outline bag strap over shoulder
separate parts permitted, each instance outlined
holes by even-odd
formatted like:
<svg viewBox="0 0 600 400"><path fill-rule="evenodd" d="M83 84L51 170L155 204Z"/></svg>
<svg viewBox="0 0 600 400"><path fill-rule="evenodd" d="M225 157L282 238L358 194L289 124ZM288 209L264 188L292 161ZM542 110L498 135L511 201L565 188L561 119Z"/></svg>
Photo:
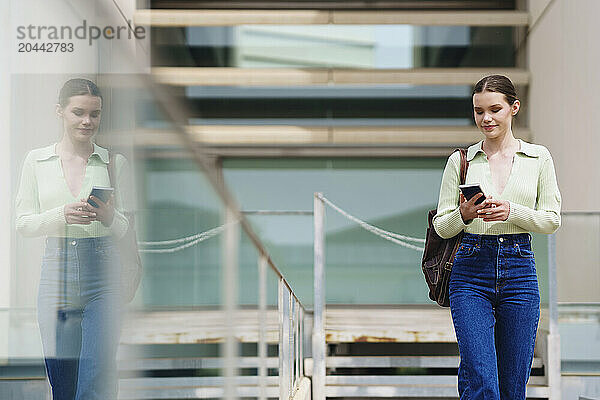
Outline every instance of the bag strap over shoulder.
<svg viewBox="0 0 600 400"><path fill-rule="evenodd" d="M109 150L109 162L107 166L108 173L109 177L110 184L116 191L116 187L115 185L116 181L115 172L115 162L116 158L115 153Z"/></svg>
<svg viewBox="0 0 600 400"><path fill-rule="evenodd" d="M466 176L469 165L469 163L467 160L467 150L462 148L459 148L454 151L458 151L460 154L461 161L460 168L460 184L464 184L466 180Z"/></svg>

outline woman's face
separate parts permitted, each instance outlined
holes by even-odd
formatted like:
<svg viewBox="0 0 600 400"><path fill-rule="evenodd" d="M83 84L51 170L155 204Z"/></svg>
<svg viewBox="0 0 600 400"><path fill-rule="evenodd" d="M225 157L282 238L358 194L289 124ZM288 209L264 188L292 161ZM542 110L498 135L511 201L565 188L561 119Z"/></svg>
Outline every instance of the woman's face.
<svg viewBox="0 0 600 400"><path fill-rule="evenodd" d="M511 130L512 117L519 111L520 104L517 99L513 105L508 104L505 95L497 92L484 91L482 92L473 94L474 117L476 124L479 129L486 137L491 139L501 137Z"/></svg>
<svg viewBox="0 0 600 400"><path fill-rule="evenodd" d="M64 134L68 136L73 142L90 142L93 137L97 132L100 123L102 102L100 97L87 94L70 97L68 103L65 107L57 105L57 113L63 120L63 126Z"/></svg>

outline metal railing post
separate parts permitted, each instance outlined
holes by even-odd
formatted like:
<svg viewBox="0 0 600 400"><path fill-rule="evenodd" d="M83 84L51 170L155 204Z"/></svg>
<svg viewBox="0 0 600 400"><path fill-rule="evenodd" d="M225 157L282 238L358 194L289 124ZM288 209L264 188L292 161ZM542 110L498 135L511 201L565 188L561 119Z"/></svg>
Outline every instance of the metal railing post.
<svg viewBox="0 0 600 400"><path fill-rule="evenodd" d="M549 306L549 333L553 335L558 333L558 315L557 292L556 250L556 238L555 234L551 234L548 238L548 288L549 292L548 298Z"/></svg>
<svg viewBox="0 0 600 400"><path fill-rule="evenodd" d="M312 339L313 373L312 384L313 400L325 400L325 383L326 367L325 363L326 347L324 323L325 311L325 244L324 225L325 211L324 204L321 199L322 193L315 193L314 198L314 314Z"/></svg>
<svg viewBox="0 0 600 400"><path fill-rule="evenodd" d="M266 391L267 367L267 354L266 331L267 317L266 319L267 307L267 261L265 255L260 255L258 261L258 284L259 288L258 311L259 333L258 342L258 348L259 366L258 370L259 380L259 395L258 400L266 400L267 396Z"/></svg>
<svg viewBox="0 0 600 400"><path fill-rule="evenodd" d="M299 331L298 335L299 347L299 358L300 362L299 369L299 375L300 377L304 376L305 371L304 370L304 311L300 306L299 315Z"/></svg>
<svg viewBox="0 0 600 400"><path fill-rule="evenodd" d="M279 278L279 285L278 307L279 315L279 398L281 400L289 400L291 391L290 382L291 373L290 369L290 349L289 342L290 326L289 322L290 314L290 302L289 300L290 294L287 287L283 284L283 278Z"/></svg>
<svg viewBox="0 0 600 400"><path fill-rule="evenodd" d="M299 315L300 308L295 301L294 318L294 339L295 343L294 354L295 365L294 366L295 370L294 377L294 388L299 383L300 379L300 359L299 355L300 345L300 323L299 319L300 313Z"/></svg>
<svg viewBox="0 0 600 400"><path fill-rule="evenodd" d="M227 227L224 232L223 251L223 279L222 283L223 301L223 306L225 314L225 330L224 357L224 398L228 400L237 398L237 390L235 382L237 374L237 343L236 326L238 286L238 261L239 239L239 226L235 224L236 218L232 210L228 207L225 208L225 223Z"/></svg>
<svg viewBox="0 0 600 400"><path fill-rule="evenodd" d="M289 359L288 357L290 375L289 378L289 384L290 392L289 397L291 398L295 383L295 338L294 323L296 303L290 294L289 299L289 320L288 318L289 334L288 338L289 346L288 350L289 352Z"/></svg>
<svg viewBox="0 0 600 400"><path fill-rule="evenodd" d="M551 400L561 400L561 363L560 336L558 328L558 307L557 284L556 244L556 234L551 234L548 238L548 292L549 332L547 340L547 348L548 376L549 396Z"/></svg>

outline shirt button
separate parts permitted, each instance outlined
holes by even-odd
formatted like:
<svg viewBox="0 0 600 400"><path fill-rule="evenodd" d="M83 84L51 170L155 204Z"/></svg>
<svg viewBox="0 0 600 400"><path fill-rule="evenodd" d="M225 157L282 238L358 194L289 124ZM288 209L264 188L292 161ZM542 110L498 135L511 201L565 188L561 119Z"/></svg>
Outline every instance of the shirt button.
<svg viewBox="0 0 600 400"><path fill-rule="evenodd" d="M71 245L75 246L77 243L74 239L71 243Z"/></svg>
<svg viewBox="0 0 600 400"><path fill-rule="evenodd" d="M504 241L504 238L499 238L499 241L502 242Z"/></svg>

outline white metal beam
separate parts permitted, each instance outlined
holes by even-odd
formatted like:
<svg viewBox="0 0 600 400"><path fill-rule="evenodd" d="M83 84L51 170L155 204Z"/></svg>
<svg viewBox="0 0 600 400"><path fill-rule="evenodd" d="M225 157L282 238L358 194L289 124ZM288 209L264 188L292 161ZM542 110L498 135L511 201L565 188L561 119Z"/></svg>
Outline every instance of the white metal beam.
<svg viewBox="0 0 600 400"><path fill-rule="evenodd" d="M322 193L314 193L314 292L312 350L313 360L312 389L312 396L313 400L326 400L325 387L326 369L325 365L326 349L325 324L326 313L325 276L325 206L321 199Z"/></svg>
<svg viewBox="0 0 600 400"><path fill-rule="evenodd" d="M347 145L399 145L422 146L454 146L471 144L483 139L476 127L466 126L302 126L280 125L191 125L186 128L197 143L213 146L275 145L320 145L324 144ZM123 132L111 135L117 142L132 143L136 146L177 146L179 139L177 134L171 131L147 129L142 129L131 132ZM532 132L525 128L515 128L515 136L529 141Z"/></svg>
<svg viewBox="0 0 600 400"><path fill-rule="evenodd" d="M529 73L526 69L510 68L425 68L403 69L358 69L316 68L247 68L225 67L156 67L152 69L152 74L157 83L175 86L278 86L337 85L357 84L363 85L398 84L423 85L472 85L483 77L492 74L501 74L509 77L515 85L527 85L529 81Z"/></svg>
<svg viewBox="0 0 600 400"><path fill-rule="evenodd" d="M396 24L436 26L527 26L529 22L529 16L527 12L517 11L395 11L391 10L385 11L295 10L201 10L140 9L135 14L134 19L135 25L148 25L160 27L217 26L229 26L258 24L263 25L279 25L368 24Z"/></svg>

